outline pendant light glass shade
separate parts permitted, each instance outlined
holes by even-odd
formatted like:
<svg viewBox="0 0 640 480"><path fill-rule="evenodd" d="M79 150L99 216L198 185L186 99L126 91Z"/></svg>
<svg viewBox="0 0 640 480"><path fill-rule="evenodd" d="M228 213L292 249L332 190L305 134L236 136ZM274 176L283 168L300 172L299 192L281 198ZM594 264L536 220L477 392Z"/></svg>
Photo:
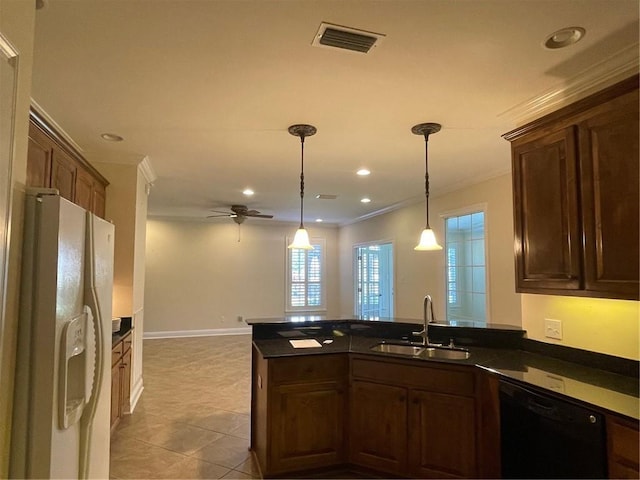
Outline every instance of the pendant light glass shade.
<svg viewBox="0 0 640 480"><path fill-rule="evenodd" d="M438 244L433 230L430 228L425 228L422 232L419 243L413 250L419 251L423 251L442 250L442 246Z"/></svg>
<svg viewBox="0 0 640 480"><path fill-rule="evenodd" d="M429 251L442 250L442 246L438 244L434 232L429 225L429 184L428 161L428 139L430 134L436 133L441 130L441 125L436 123L423 123L414 126L411 130L414 134L424 136L425 142L425 186L426 208L426 224L425 228L422 232L419 243L414 249L417 251Z"/></svg>
<svg viewBox="0 0 640 480"><path fill-rule="evenodd" d="M310 250L314 248L310 243L309 235L305 228L300 228L296 231L293 242L287 247L290 248Z"/></svg>
<svg viewBox="0 0 640 480"><path fill-rule="evenodd" d="M301 202L300 211L300 224L293 241L288 247L290 250L294 248L299 249L311 250L313 247L310 242L308 233L304 227L303 222L304 192L304 143L305 137L314 135L317 131L317 129L311 125L301 124L289 126L288 130L290 134L300 137L301 143L301 163L300 186L300 198Z"/></svg>

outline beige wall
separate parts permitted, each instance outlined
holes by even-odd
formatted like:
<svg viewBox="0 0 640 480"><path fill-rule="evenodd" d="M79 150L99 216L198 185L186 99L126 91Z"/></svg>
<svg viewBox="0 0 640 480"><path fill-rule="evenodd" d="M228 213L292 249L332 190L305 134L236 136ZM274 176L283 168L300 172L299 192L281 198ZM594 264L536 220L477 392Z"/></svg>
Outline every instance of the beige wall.
<svg viewBox="0 0 640 480"><path fill-rule="evenodd" d="M111 182L107 188L106 218L114 222L116 228L115 245L113 304L113 316L118 317L132 317L134 326L133 337L133 356L131 382L131 403L128 410L132 412L143 390L143 353L144 307L145 259L147 205L147 186L148 180L141 165L149 166L149 159L143 158L140 163L134 160L130 163L114 163L114 161L94 162L95 167Z"/></svg>
<svg viewBox="0 0 640 480"><path fill-rule="evenodd" d="M227 219L209 222L195 221L180 221L150 218L147 222L146 277L145 298L145 334L158 332L241 328L247 325L237 320L238 315L246 318L272 316L282 316L285 308L285 237L295 233L296 225L282 225L249 219L240 226ZM333 228L308 228L310 236L326 238L327 297L328 315L336 315L338 310L337 257L337 230Z"/></svg>
<svg viewBox="0 0 640 480"><path fill-rule="evenodd" d="M8 39L19 54L19 64L14 139L14 149L11 184L12 185L11 234L8 254L9 262L7 280L6 304L4 324L0 322L0 478L7 478L8 474L9 440L12 408L13 386L15 363L20 267L20 254L22 238L24 187L26 180L26 156L28 133L28 116L30 100L35 12L34 1L0 0L0 32Z"/></svg>
<svg viewBox="0 0 640 480"><path fill-rule="evenodd" d="M118 317L133 316L134 310L133 280L134 276L135 252L135 240L136 220L135 209L137 194L138 166L134 164L127 164L92 162L95 166L110 183L107 188L106 199L106 218L114 223L116 230L116 236L114 260L113 316Z"/></svg>
<svg viewBox="0 0 640 480"><path fill-rule="evenodd" d="M522 294L522 309L523 327L528 333L528 338L636 360L640 360L640 315L639 302L633 301ZM561 320L563 337L561 341L544 337L544 325L545 319Z"/></svg>
<svg viewBox="0 0 640 480"><path fill-rule="evenodd" d="M422 318L422 299L427 292L434 298L436 318L443 318L445 313L445 262L444 251L432 252L417 252L413 250L424 227L424 203L421 202L365 221L346 226L340 229L340 253L341 313L347 315L353 314L353 245L375 241L392 241L394 245L395 293L395 317ZM440 242L444 242L444 222L440 215L478 204L486 204L487 240L490 303L489 308L489 322L519 326L521 312L520 297L514 289L513 231L511 200L511 175L503 175L464 189L437 197L430 197L430 222Z"/></svg>

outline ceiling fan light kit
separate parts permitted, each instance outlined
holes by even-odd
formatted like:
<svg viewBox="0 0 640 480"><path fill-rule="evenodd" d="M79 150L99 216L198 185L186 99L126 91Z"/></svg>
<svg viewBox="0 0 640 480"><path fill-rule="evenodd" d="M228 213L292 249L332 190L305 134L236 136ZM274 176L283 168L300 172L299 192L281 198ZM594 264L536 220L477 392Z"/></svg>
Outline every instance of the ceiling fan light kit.
<svg viewBox="0 0 640 480"><path fill-rule="evenodd" d="M230 208L230 212L221 211L217 210L211 210L217 214L213 215L210 215L206 218L212 218L225 217L232 218L233 221L239 225L243 223L247 217L272 219L274 215L268 215L262 214L256 210L250 210L244 205L232 205Z"/></svg>
<svg viewBox="0 0 640 480"><path fill-rule="evenodd" d="M434 231L431 228L429 224L429 185L428 162L428 141L429 135L436 133L441 130L441 125L436 123L422 123L412 127L411 131L415 134L424 136L425 142L425 186L426 208L426 225L421 235L419 244L413 249L419 251L427 251L442 250L442 246L438 244Z"/></svg>
<svg viewBox="0 0 640 480"><path fill-rule="evenodd" d="M307 250L314 249L310 243L308 233L304 227L303 221L304 201L304 142L306 137L314 135L318 130L313 126L305 124L297 124L289 127L288 130L291 135L297 136L300 138L301 146L301 162L300 185L300 224L293 241L288 247L291 249L305 249Z"/></svg>

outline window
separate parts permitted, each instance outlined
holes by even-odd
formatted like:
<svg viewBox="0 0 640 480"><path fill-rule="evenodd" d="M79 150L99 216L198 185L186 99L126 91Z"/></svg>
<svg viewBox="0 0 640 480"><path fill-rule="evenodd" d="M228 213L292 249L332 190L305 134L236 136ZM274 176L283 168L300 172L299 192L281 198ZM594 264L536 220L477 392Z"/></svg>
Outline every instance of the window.
<svg viewBox="0 0 640 480"><path fill-rule="evenodd" d="M486 323L487 319L487 296L486 285L487 271L485 251L485 211L476 211L466 214L447 217L445 234L446 238L446 299L447 321L470 321Z"/></svg>
<svg viewBox="0 0 640 480"><path fill-rule="evenodd" d="M287 249L287 311L314 311L325 310L324 277L324 239L310 239L314 250L294 249Z"/></svg>

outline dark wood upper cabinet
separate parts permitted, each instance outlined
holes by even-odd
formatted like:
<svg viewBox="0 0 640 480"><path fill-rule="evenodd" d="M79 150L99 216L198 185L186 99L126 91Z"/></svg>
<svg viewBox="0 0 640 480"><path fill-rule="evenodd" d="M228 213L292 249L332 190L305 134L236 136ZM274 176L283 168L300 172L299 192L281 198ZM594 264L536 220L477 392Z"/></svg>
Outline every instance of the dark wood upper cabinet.
<svg viewBox="0 0 640 480"><path fill-rule="evenodd" d="M51 139L32 123L30 123L29 128L28 154L27 167L27 185L35 187L49 187L51 179L51 169L53 149L53 143Z"/></svg>
<svg viewBox="0 0 640 480"><path fill-rule="evenodd" d="M639 169L638 77L633 77L504 135L512 144L512 161L515 239L516 288L518 292L640 300Z"/></svg>
<svg viewBox="0 0 640 480"><path fill-rule="evenodd" d="M32 109L30 116L27 168L27 187L35 187L56 188L61 196L77 204L103 218L105 214L106 188L109 182L90 164L42 118Z"/></svg>
<svg viewBox="0 0 640 480"><path fill-rule="evenodd" d="M522 291L539 288L576 289L580 287L580 252L575 246L579 241L579 220L576 178L577 170L575 151L575 131L570 127L533 140L514 142L513 155L515 235L515 245L518 276L518 288Z"/></svg>
<svg viewBox="0 0 640 480"><path fill-rule="evenodd" d="M76 161L68 154L62 150L54 148L52 157L51 174L51 182L50 187L58 189L61 196L70 201L75 202L76 183L78 167Z"/></svg>
<svg viewBox="0 0 640 480"><path fill-rule="evenodd" d="M640 156L638 140L639 125L638 114L638 91L620 97L609 109L579 123L581 186L582 220L584 231L584 267L585 290L637 298L639 286L639 247L640 243L639 232L639 198Z"/></svg>

